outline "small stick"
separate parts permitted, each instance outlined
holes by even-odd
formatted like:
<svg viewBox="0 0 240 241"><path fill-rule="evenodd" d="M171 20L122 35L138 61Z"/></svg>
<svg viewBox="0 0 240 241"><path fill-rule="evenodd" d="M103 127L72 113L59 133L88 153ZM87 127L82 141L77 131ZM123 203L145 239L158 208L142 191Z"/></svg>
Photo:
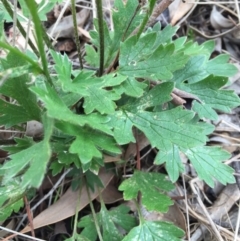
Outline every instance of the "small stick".
<svg viewBox="0 0 240 241"><path fill-rule="evenodd" d="M31 233L33 238L34 237L35 239L35 234L34 230L33 221L32 212L31 212L29 203L25 194L23 198L25 205L27 214L30 228L31 228Z"/></svg>

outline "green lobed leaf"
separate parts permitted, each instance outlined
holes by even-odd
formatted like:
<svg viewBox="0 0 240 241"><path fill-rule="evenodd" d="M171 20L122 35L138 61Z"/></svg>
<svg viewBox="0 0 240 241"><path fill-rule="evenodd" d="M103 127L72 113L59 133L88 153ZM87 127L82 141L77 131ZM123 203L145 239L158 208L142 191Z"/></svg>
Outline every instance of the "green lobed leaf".
<svg viewBox="0 0 240 241"><path fill-rule="evenodd" d="M1 113L0 124L6 126L7 128L17 124L26 122L30 120L40 120L40 114L41 112L38 106L36 97L29 89L30 76L25 72L26 62L25 60L19 57L17 59L14 53L10 52L5 60L1 59L1 63L5 71L9 72L9 77L18 76L16 77L7 79L0 87L0 93L5 96L10 97L17 101L17 104L12 104L2 99L0 101L0 107L2 111ZM12 73L17 71L17 75ZM19 71L23 68L21 73ZM8 75L4 77L8 78Z"/></svg>
<svg viewBox="0 0 240 241"><path fill-rule="evenodd" d="M169 176L172 182L176 182L179 176L179 175L184 169L180 156L178 147L176 145L172 145L172 149L167 150L169 151L160 150L157 155L155 159L154 163L158 165L165 163L166 163L166 169Z"/></svg>
<svg viewBox="0 0 240 241"><path fill-rule="evenodd" d="M124 93L125 94L129 96L136 97L141 97L143 95L144 91L145 87L146 89L147 84L138 81L134 78L127 78L123 83L119 85L114 87L114 91L116 91L116 93L120 95Z"/></svg>
<svg viewBox="0 0 240 241"><path fill-rule="evenodd" d="M125 109L130 111L131 112L136 112L136 113L142 110L144 110L150 107L154 107L168 102L172 99L171 94L172 91L174 87L174 84L171 82L166 82L156 86L148 91L145 91L145 92L142 97L135 99L135 101L131 101L133 102L131 104L129 100L129 102L125 108Z"/></svg>
<svg viewBox="0 0 240 241"><path fill-rule="evenodd" d="M112 133L109 126L106 124L109 120L109 117L103 116L99 114L95 113L94 113L90 115L77 115L72 112L64 103L58 95L56 91L46 83L42 83L42 85L37 87L31 87L30 89L42 100L46 107L48 116L63 122L68 123L79 126L83 126L87 125L93 128L93 129L97 129L108 134Z"/></svg>
<svg viewBox="0 0 240 241"><path fill-rule="evenodd" d="M100 214L99 212L102 226L102 232L103 240L106 241L121 241L123 237L118 230L114 223L110 213L108 211L105 206L105 205L102 204Z"/></svg>
<svg viewBox="0 0 240 241"><path fill-rule="evenodd" d="M105 44L104 55L105 59L104 62L104 66L107 67L110 65L116 56L120 46L120 42L127 38L132 32L140 23L144 15L139 14L139 8L138 10L139 2L136 0L129 0L124 3L122 0L115 0L114 3L114 7L112 12L113 26L114 31L109 31L106 23L104 21L104 46ZM99 51L96 51L91 45L86 45L86 55L85 60L91 65L97 67L99 66ZM99 49L99 37L97 20L94 20L94 24L97 31L89 31L92 39L92 43Z"/></svg>
<svg viewBox="0 0 240 241"><path fill-rule="evenodd" d="M181 106L173 109L161 112L153 112L141 111L137 113L123 112L117 112L116 115L114 131L114 136L117 142L123 144L123 140L128 142L133 140L132 129L133 125L142 131L143 131L146 136L149 140L152 146L164 151L170 151L173 145L184 148L191 148L205 144L207 140L206 134L204 131L207 126L207 131L213 131L213 127L209 124L205 124L204 126L197 121L199 120L194 120L194 112L181 109ZM124 132L121 132L121 128L124 124ZM123 135L127 134L127 136Z"/></svg>
<svg viewBox="0 0 240 241"><path fill-rule="evenodd" d="M161 192L164 191L169 191L174 188L173 184L166 180L166 176L159 173L150 173L142 172L135 170L133 176L128 179L123 181L123 183L119 186L119 190L124 192L124 200L130 200L135 198L136 199L140 190L141 194L142 205L146 207L148 210L153 211L166 212L169 206L173 204L170 198L166 195Z"/></svg>
<svg viewBox="0 0 240 241"><path fill-rule="evenodd" d="M235 179L233 175L234 170L230 167L225 164L222 163L222 161L227 160L230 156L230 154L219 147L213 147L203 146L201 147L193 148L189 150L184 150L184 152L188 157L192 163L198 174L198 177L205 181L210 187L214 187L214 178L221 182L221 183L225 185L228 183L235 183Z"/></svg>
<svg viewBox="0 0 240 241"><path fill-rule="evenodd" d="M1 149L7 151L9 154L13 154L23 150L26 149L34 144L34 142L32 138L30 137L24 136L26 137L18 138L14 138L14 139L16 143L16 145L8 146L4 146L2 147L1 145Z"/></svg>
<svg viewBox="0 0 240 241"><path fill-rule="evenodd" d="M125 144L129 142L135 142L135 140L132 133L132 129L133 123L131 119L132 118L128 118L128 112L132 113L133 113L133 115L137 114L146 108L155 106L160 105L170 100L171 99L170 95L173 89L173 83L162 83L149 91L149 92L146 91L144 95L140 98L136 99L132 99L132 101L128 101L126 106L124 106L124 108L129 111L127 112L122 110L117 111L111 116L111 120L108 124L114 128L114 136L118 143L121 144Z"/></svg>
<svg viewBox="0 0 240 241"><path fill-rule="evenodd" d="M35 144L28 148L10 156L11 160L7 162L1 169L5 171L3 182L5 184L11 180L14 176L18 175L21 170L25 171L23 172L21 184L23 189L29 186L35 187L39 187L44 177L48 162L51 156L51 150L49 141L53 128L53 121L45 116L43 120L44 130L44 137L43 141Z"/></svg>
<svg viewBox="0 0 240 241"><path fill-rule="evenodd" d="M156 39L153 46L153 49L158 47L161 44L169 44L167 43L172 42L172 37L175 35L178 28L179 27L168 25L164 28L161 31L161 25L159 21L158 23L156 23L152 29L152 30L145 32L147 33L153 31L151 32L156 32Z"/></svg>
<svg viewBox="0 0 240 241"><path fill-rule="evenodd" d="M122 228L126 231L129 232L135 225L136 227L136 219L130 215L128 214L130 210L129 208L123 205L121 205L111 210L107 210L104 204L102 204L100 213L97 214L97 219L100 226L102 230L103 237L103 241L122 240L123 236L120 233L117 227L117 226ZM83 217L78 224L78 228L83 228L83 230L80 234L86 237L90 240L93 241L97 240L97 234L96 229L92 215L88 215L88 216Z"/></svg>
<svg viewBox="0 0 240 241"><path fill-rule="evenodd" d="M121 151L117 146L114 140L111 136L108 136L103 133L95 131L91 129L84 128L80 128L77 126L73 125L69 123L62 123L58 122L60 123L56 123L56 127L60 129L66 133L71 135L76 136L76 138L71 145L69 149L70 153L77 154L82 164L85 164L89 162L94 158L102 158L102 150L108 151L108 152L116 154L120 154L122 152Z"/></svg>
<svg viewBox="0 0 240 241"><path fill-rule="evenodd" d="M185 234L184 233L183 231L172 224L167 222L161 222L157 221L153 222L145 221L137 227L133 228L128 235L124 237L123 241L134 241L132 240L141 241L154 241L158 240L165 241L181 241L181 237Z"/></svg>
<svg viewBox="0 0 240 241"><path fill-rule="evenodd" d="M227 83L227 79L222 77L214 76L209 76L209 77L201 81L194 84L182 84L180 88L181 88L192 94L196 95L200 99L201 103L193 102L193 110L197 112L201 118L206 118L210 119L215 120L217 119L217 115L214 109L219 110L225 112L230 112L232 108L236 107L240 105L240 100L238 96L232 90L228 90L220 89Z"/></svg>
<svg viewBox="0 0 240 241"><path fill-rule="evenodd" d="M66 55L62 56L52 51L52 55L56 63L55 68L58 74L59 80L61 84L64 91L73 93L80 94L84 97L84 105L83 105L86 115L96 110L103 114L110 114L114 112L116 107L115 101L121 98L121 95L113 90L107 90L104 88L109 87L118 86L128 78L120 75L110 74L106 75L101 78L94 76L95 72L93 71L84 70L80 71L78 75L72 80L70 79L71 73L71 64Z"/></svg>
<svg viewBox="0 0 240 241"><path fill-rule="evenodd" d="M203 55L203 53L195 56L191 56L190 58L184 67L174 72L173 76L172 81L176 82L179 84L187 80L189 84L192 84L202 80L207 77L211 75L221 76L224 77L228 77L232 76L237 73L237 68L233 65L226 62L230 59L228 55L220 55L213 59L209 60L208 61L209 55Z"/></svg>
<svg viewBox="0 0 240 241"><path fill-rule="evenodd" d="M120 50L119 63L119 73L131 77L142 77L154 79L170 80L173 76L173 72L179 69L183 68L189 57L182 52L175 52L175 47L173 43L171 43L164 45L160 45L155 49L153 45L157 37L156 33L152 32L143 36L138 40L136 36L133 36L121 44Z"/></svg>
<svg viewBox="0 0 240 241"><path fill-rule="evenodd" d="M4 221L10 216L13 211L17 212L24 204L22 198L24 194L24 189L20 183L20 182L15 179L11 179L10 181L9 179L8 185L4 186L1 185L0 190L0 221Z"/></svg>

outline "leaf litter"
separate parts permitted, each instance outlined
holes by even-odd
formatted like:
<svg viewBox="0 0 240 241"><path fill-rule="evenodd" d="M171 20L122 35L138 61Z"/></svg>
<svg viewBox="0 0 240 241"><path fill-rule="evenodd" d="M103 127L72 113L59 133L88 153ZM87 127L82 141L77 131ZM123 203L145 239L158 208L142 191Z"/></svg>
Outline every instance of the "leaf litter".
<svg viewBox="0 0 240 241"><path fill-rule="evenodd" d="M199 42L203 42L214 37L220 42L220 47L216 50L215 54L224 53L230 53L230 61L238 65L240 56L239 47L239 21L236 17L236 6L229 4L221 4L210 5L205 2L205 5L179 2L175 1L168 9L170 13L169 20L173 25L181 22L181 26L178 31L178 35L182 36L187 35L191 38ZM216 190L217 184L214 188L210 188L204 183L198 180L197 185L205 188L199 188L200 191L196 193L189 188L179 192L180 201L175 201L175 205L179 206L183 213L187 213L193 218L199 221L200 226L196 230L191 232L191 240L202 240L204 236L208 240L212 240L211 235L205 227L216 232L216 228L208 222L202 211L208 212L207 207L211 207L210 217L215 225L218 229L216 236L220 235L227 240L233 240L234 234L234 230L227 230L221 223L222 219L229 221L226 217L229 210L238 210L235 204L239 201L239 191L236 185L228 184L224 189ZM233 140L239 139L239 109L237 108L230 114L219 115L216 121L216 115L213 114L213 123L216 127L216 131L210 137L209 145L213 146L220 145L231 151L232 157L232 162L238 162L239 143ZM74 215L77 198L69 188L56 203L43 211L33 219L36 228L42 227L49 224L53 224L70 216ZM70 39L65 41L70 41L73 37L73 26L70 19L69 5L65 2L55 5L54 11L47 15L53 17L52 22L49 17L46 24L49 25L48 30L52 37L55 43L61 43L62 38ZM80 38L87 42L90 36L89 33L93 26L91 16L89 17L93 7L92 2L84 1L76 1L78 7L79 33ZM143 167L152 170L156 168L153 164L153 157L157 151L154 147L148 155L142 159ZM70 54L74 66L77 66L76 50L74 51L75 45L70 49L63 44L61 48L56 44L56 49ZM187 203L180 199L186 194L190 195L193 193L203 200L205 195L205 207L199 207L194 199L189 199ZM136 154L136 144L130 144L127 149L125 156L129 160L133 161ZM143 156L149 147L149 141L143 136L139 136L138 140ZM105 16L110 27L112 26L112 12L108 9L112 2L105 0L104 4L109 7L105 11ZM204 119L204 111L210 111L209 108L218 106L217 110L221 111L221 104L224 108L224 103L214 103L210 102L209 107L199 113ZM228 87L228 89L239 89L240 82L238 75ZM105 188L112 177L107 173L102 172L103 183ZM79 210L84 208L89 202L86 191L82 197L84 200L79 208ZM196 66L197 70L201 67L201 75L206 71L215 71L209 67L210 63L206 67L200 66ZM17 38L17 45L23 49L25 39ZM143 229L147 228L151 230L151 225L159 225L146 222L141 228ZM143 69L145 65L139 67L133 64L136 69L134 74L137 75L138 68ZM199 90L191 93L194 94L199 98ZM172 77L166 72L164 76L166 79ZM229 226L236 227L236 220L235 220ZM186 171L184 175L190 176L191 181L191 173ZM28 225L22 232L30 231ZM193 158L194 149L192 152L187 154ZM213 193L213 201L208 201L210 197ZM98 196L98 192L95 192L93 199ZM132 70L122 68L122 72ZM9 33L9 37L12 38L12 29ZM228 71L224 70L224 74L228 75ZM172 7L178 3L178 8ZM139 123L139 120L133 120L133 122ZM178 186L182 188L180 180ZM222 139L218 138L219 134L221 134ZM221 93L227 93L225 89ZM23 118L23 122L29 120ZM180 235L180 231L174 230ZM235 173L240 171L236 168ZM190 228L187 233L190 235ZM166 232L162 235L169 235ZM149 58L154 60L154 56ZM148 138L151 142L153 138ZM207 153L207 149L202 151ZM213 184L210 180L208 184ZM193 208L197 205L197 210ZM192 15L187 14L191 11ZM115 185L115 191L118 189ZM104 194L108 200L107 194ZM172 220L177 226L179 225ZM187 170L187 166L183 167ZM215 201L218 197L219 201ZM71 205L73 200L74 205ZM200 223L203 222L205 226ZM135 229L131 231L134 233Z"/></svg>

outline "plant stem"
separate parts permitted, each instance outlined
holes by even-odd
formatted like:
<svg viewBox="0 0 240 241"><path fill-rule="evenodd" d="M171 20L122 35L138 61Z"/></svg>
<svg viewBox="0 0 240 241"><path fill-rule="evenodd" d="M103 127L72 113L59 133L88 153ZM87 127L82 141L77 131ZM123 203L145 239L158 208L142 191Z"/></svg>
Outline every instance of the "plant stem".
<svg viewBox="0 0 240 241"><path fill-rule="evenodd" d="M142 214L142 212L139 206L139 202L138 204L137 200L134 199L134 200L137 210L139 216L139 220L142 225L144 222L144 218Z"/></svg>
<svg viewBox="0 0 240 241"><path fill-rule="evenodd" d="M0 47L4 49L6 49L12 52L17 56L19 56L24 59L32 65L39 73L44 74L44 72L36 62L26 55L20 51L16 48L15 48L4 42L0 41Z"/></svg>
<svg viewBox="0 0 240 241"><path fill-rule="evenodd" d="M31 1L25 0L26 5L27 5L32 16L32 21L33 19L36 35L38 48L40 55L43 68L45 74L48 81L51 86L53 86L53 83L50 76L48 69L48 64L46 56L44 49L43 38L43 33L42 35L43 30L42 25L37 13L37 9L35 1Z"/></svg>
<svg viewBox="0 0 240 241"><path fill-rule="evenodd" d="M80 41L78 35L77 22L76 13L75 0L71 0L72 14L73 22L74 26L74 30L75 38L77 48L78 56L81 70L82 68L83 70L83 65L81 53L81 46Z"/></svg>
<svg viewBox="0 0 240 241"><path fill-rule="evenodd" d="M145 16L138 30L137 34L137 38L139 38L141 34L144 30L148 22L153 10L156 0L150 0L149 5L149 7Z"/></svg>
<svg viewBox="0 0 240 241"><path fill-rule="evenodd" d="M80 199L82 188L83 187L82 182L80 185L78 199L77 201L75 215L74 220L73 235L71 236L75 237L76 234L77 236L77 228L78 216L78 212L80 204Z"/></svg>
<svg viewBox="0 0 240 241"><path fill-rule="evenodd" d="M101 233L97 218L95 210L92 203L90 194L89 189L88 185L87 187L87 181L86 183L86 187L88 195L90 207L93 217L97 233L98 233L98 237L100 241L104 241Z"/></svg>
<svg viewBox="0 0 240 241"><path fill-rule="evenodd" d="M99 34L100 50L99 48L100 56L99 70L98 75L101 76L102 76L104 68L104 29L103 22L102 5L102 0L95 0L96 2L97 11Z"/></svg>
<svg viewBox="0 0 240 241"><path fill-rule="evenodd" d="M8 1L9 0L2 0L2 2L8 13L13 20L13 10L12 10L10 5ZM24 29L18 19L16 19L16 23L17 27L24 38L26 38L26 33ZM35 46L31 40L32 39L27 40L29 41L29 45L36 55L39 57L39 53Z"/></svg>

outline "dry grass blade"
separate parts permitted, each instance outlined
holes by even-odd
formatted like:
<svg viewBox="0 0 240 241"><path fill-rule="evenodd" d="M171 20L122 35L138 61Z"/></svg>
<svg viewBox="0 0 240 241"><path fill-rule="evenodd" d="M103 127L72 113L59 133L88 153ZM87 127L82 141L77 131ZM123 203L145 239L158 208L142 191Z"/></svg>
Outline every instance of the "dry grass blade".
<svg viewBox="0 0 240 241"><path fill-rule="evenodd" d="M238 201L240 197L240 193L238 187L237 189L237 185L233 184L235 185L229 185L226 187L224 189L217 200L214 204L211 209L210 219L213 220L221 220L222 216L226 214L234 204ZM206 235L207 229L205 225L200 225L200 226L194 233L191 238L191 241L201 240L202 237ZM221 236L219 236L217 240L222 240ZM206 212L207 212L206 208L202 207ZM216 229L216 225L214 224L215 229ZM219 239L219 237L221 237L221 239Z"/></svg>

